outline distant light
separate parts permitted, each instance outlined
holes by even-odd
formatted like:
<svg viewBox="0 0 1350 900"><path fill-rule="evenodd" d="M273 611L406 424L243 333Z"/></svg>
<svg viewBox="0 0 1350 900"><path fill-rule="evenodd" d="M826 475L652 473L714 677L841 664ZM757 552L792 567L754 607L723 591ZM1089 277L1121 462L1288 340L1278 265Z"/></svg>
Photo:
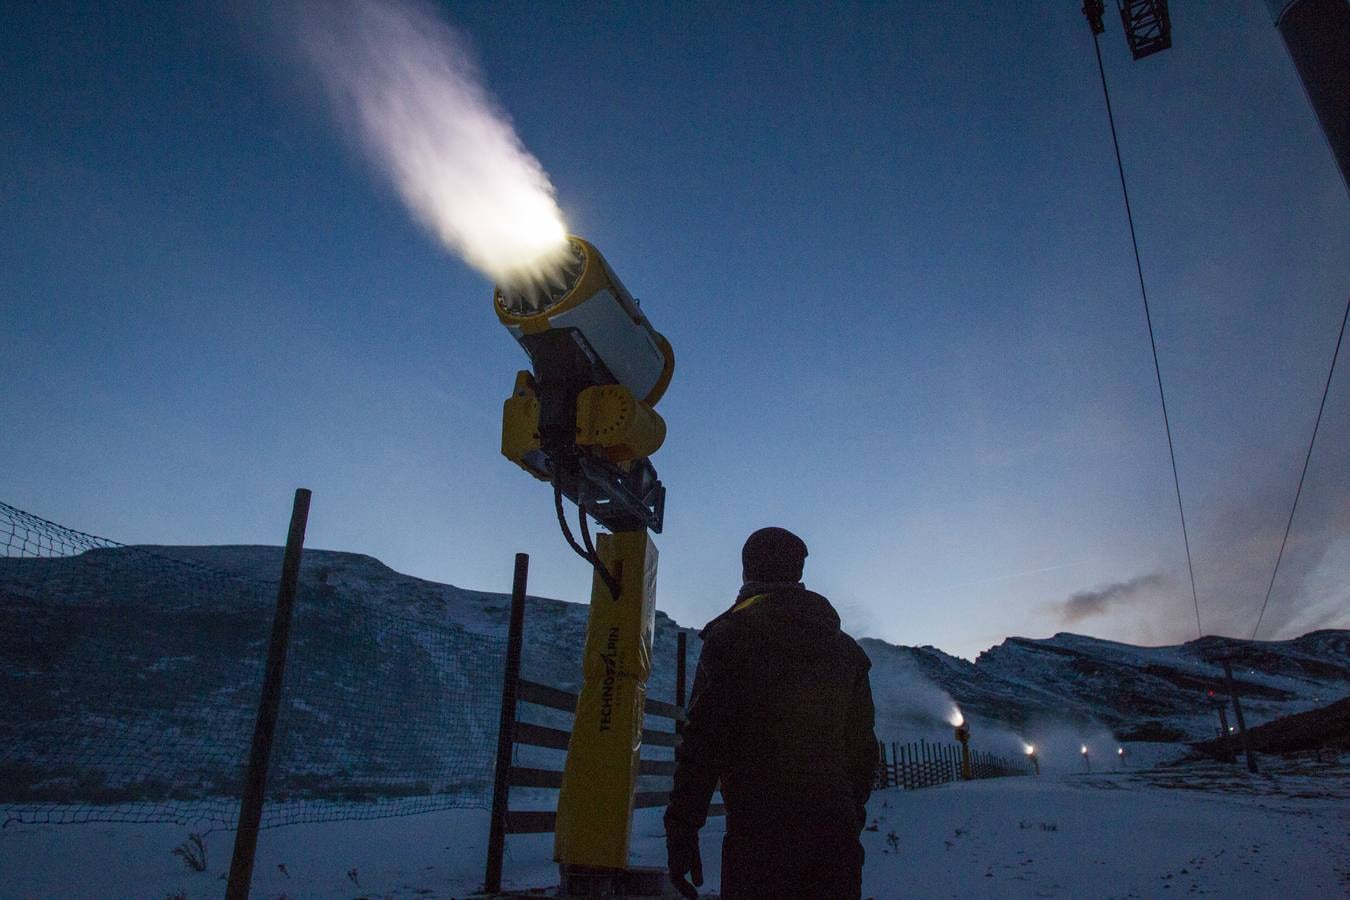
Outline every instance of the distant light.
<svg viewBox="0 0 1350 900"><path fill-rule="evenodd" d="M1088 749L1086 745L1083 745L1081 749L1082 754L1086 755L1088 753Z"/></svg>
<svg viewBox="0 0 1350 900"><path fill-rule="evenodd" d="M948 718L949 723L954 727L959 727L964 724L964 716L958 707L953 706Z"/></svg>
<svg viewBox="0 0 1350 900"><path fill-rule="evenodd" d="M1034 745L1028 744L1024 744L1024 752L1028 755L1035 755L1035 749Z"/></svg>
<svg viewBox="0 0 1350 900"><path fill-rule="evenodd" d="M1125 752L1123 748L1118 748L1118 755L1119 755L1123 756L1124 752Z"/></svg>

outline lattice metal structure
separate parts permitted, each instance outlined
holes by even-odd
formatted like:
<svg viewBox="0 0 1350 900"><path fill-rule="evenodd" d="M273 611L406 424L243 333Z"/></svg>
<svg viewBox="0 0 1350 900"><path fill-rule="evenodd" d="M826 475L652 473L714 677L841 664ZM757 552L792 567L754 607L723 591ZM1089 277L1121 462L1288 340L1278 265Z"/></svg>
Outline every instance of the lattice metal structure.
<svg viewBox="0 0 1350 900"><path fill-rule="evenodd" d="M1133 57L1136 61L1171 47L1171 26L1167 0L1117 0L1117 5Z"/></svg>

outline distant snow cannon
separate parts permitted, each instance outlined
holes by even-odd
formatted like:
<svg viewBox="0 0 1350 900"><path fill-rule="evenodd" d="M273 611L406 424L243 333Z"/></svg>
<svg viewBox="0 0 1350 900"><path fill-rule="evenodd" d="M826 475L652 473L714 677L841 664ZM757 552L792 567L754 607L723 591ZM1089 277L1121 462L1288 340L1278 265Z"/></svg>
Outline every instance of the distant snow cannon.
<svg viewBox="0 0 1350 900"><path fill-rule="evenodd" d="M1034 769L1036 776L1040 775L1039 759L1036 753L1035 746L1027 743L1024 748L1026 754Z"/></svg>
<svg viewBox="0 0 1350 900"><path fill-rule="evenodd" d="M646 528L659 533L663 524L664 490L648 458L664 443L666 424L653 408L666 391L673 373L674 357L670 343L654 329L637 303L593 244L572 235L559 263L550 272L495 286L493 304L500 320L529 356L534 371L518 373L512 397L505 402L501 453L537 478L550 482L607 528L617 531Z"/></svg>
<svg viewBox="0 0 1350 900"><path fill-rule="evenodd" d="M1084 744L1081 748L1081 754L1085 764L1086 771L1090 773L1091 771L1089 748Z"/></svg>
<svg viewBox="0 0 1350 900"><path fill-rule="evenodd" d="M960 743L962 754L962 780L972 780L972 770L969 744L970 740L970 726L963 716L961 721L957 723L954 732L955 739Z"/></svg>

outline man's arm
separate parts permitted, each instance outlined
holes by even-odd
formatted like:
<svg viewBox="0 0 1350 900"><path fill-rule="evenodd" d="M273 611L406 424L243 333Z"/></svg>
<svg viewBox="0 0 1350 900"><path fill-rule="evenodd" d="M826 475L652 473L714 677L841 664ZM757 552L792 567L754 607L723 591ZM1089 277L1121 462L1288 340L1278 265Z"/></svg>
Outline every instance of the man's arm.
<svg viewBox="0 0 1350 900"><path fill-rule="evenodd" d="M717 630L707 634L697 668L681 739L677 748L674 781L665 818L668 832L672 825L696 831L705 823L712 794L725 767L729 716L725 667Z"/></svg>
<svg viewBox="0 0 1350 900"><path fill-rule="evenodd" d="M854 795L859 804L865 804L871 792L876 776L878 761L878 746L874 730L874 706L870 685L869 671L871 663L867 663L859 675L853 689L846 726L849 737L849 768L850 780Z"/></svg>

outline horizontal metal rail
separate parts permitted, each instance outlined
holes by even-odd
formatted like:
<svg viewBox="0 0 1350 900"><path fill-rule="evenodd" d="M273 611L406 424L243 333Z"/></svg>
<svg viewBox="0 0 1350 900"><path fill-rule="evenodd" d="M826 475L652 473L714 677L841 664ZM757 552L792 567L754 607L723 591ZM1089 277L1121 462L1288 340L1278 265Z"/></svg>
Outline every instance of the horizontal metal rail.
<svg viewBox="0 0 1350 900"><path fill-rule="evenodd" d="M567 750L570 737L570 733L559 729L518 721L515 725L515 743L552 749Z"/></svg>
<svg viewBox="0 0 1350 900"><path fill-rule="evenodd" d="M556 812L542 811L507 811L506 816L506 832L510 834L549 833L554 832L556 825Z"/></svg>
<svg viewBox="0 0 1350 900"><path fill-rule="evenodd" d="M518 693L518 701L575 714L578 699L576 694L561 689L524 679L520 679ZM685 718L684 711L676 705L648 697L644 701L644 711L647 715L681 721Z"/></svg>

